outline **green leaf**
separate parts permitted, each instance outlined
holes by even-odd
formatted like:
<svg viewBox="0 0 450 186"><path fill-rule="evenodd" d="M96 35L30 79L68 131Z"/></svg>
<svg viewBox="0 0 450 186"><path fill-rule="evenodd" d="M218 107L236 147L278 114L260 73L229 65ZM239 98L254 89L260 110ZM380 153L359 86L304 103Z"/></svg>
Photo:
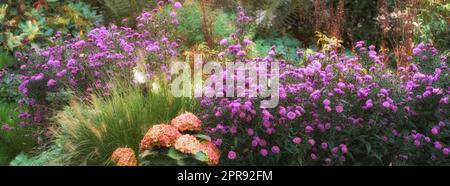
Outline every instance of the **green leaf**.
<svg viewBox="0 0 450 186"><path fill-rule="evenodd" d="M199 161L203 162L207 162L208 160L208 156L203 152L198 152L198 153L194 155L194 158Z"/></svg>
<svg viewBox="0 0 450 186"><path fill-rule="evenodd" d="M195 135L195 136L202 141L210 141L208 142L212 141L211 137L210 137L206 135L200 134L199 134Z"/></svg>
<svg viewBox="0 0 450 186"><path fill-rule="evenodd" d="M178 161L179 160L185 159L187 156L184 154L173 148L170 148L168 152L167 156L173 159Z"/></svg>

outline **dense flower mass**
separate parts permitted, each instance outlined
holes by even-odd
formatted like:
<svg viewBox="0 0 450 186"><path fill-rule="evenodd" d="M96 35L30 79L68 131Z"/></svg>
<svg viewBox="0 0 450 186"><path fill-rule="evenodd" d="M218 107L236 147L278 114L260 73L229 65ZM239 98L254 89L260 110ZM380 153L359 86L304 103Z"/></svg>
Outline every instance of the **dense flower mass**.
<svg viewBox="0 0 450 186"><path fill-rule="evenodd" d="M195 155L196 154L200 151L202 146L201 145L200 141L194 136L190 135L181 135L176 141L174 147L179 151L184 153L189 154Z"/></svg>
<svg viewBox="0 0 450 186"><path fill-rule="evenodd" d="M200 151L206 154L208 158L208 165L213 166L218 165L220 160L221 153L217 146L214 143L210 142L202 142L201 145L201 149Z"/></svg>
<svg viewBox="0 0 450 186"><path fill-rule="evenodd" d="M200 131L202 126L202 121L195 115L191 113L187 112L178 116L171 121L171 125L177 128L180 132L193 131Z"/></svg>
<svg viewBox="0 0 450 186"><path fill-rule="evenodd" d="M130 148L117 148L113 153L111 157L111 160L118 166L137 166L138 164L135 154L134 150Z"/></svg>
<svg viewBox="0 0 450 186"><path fill-rule="evenodd" d="M241 98L204 98L201 102L205 108L204 121L209 132L216 138L214 142L224 151L228 152L227 158L222 161L232 164L237 161L258 162L269 165L289 164L301 159L304 165L354 165L361 161L385 165L407 161L412 161L426 157L437 164L448 156L448 133L442 135L442 130L448 131L449 119L448 93L449 89L447 58L439 56L433 47L421 44L415 52L414 64L403 70L403 77L388 71L382 61L384 57L377 53L375 46L365 46L365 42L358 42L356 47L357 55L349 56L334 51L309 53L302 51L297 52L304 62L304 66L287 63L282 59L278 59L274 46L265 58L243 59L244 53L238 32L235 38L239 44L232 45L218 57L230 57L236 61L253 62L280 62L283 67L281 74L280 105L274 109L259 109L260 99L248 96ZM413 126L415 122L424 123L417 118L426 113L426 107L437 114L429 116L435 122L440 124L428 128ZM415 145L417 152L409 152L409 144ZM219 43L223 46L230 45L230 41L224 39ZM432 149L424 154L422 148ZM426 102L432 105L428 107L421 106ZM421 55L429 56L425 60Z"/></svg>
<svg viewBox="0 0 450 186"><path fill-rule="evenodd" d="M153 78L155 71L162 71L171 58L176 57L179 53L178 39L170 30L178 25L173 23L177 18L163 14L162 8L166 2L162 0L153 11L144 11L137 19L138 29L113 25L108 27L104 26L92 29L85 37L68 38L62 35L55 36L56 45L48 48L30 51L25 55L21 54L17 56L20 66L21 82L18 88L22 95L21 104L29 106L30 112L36 118L28 118L22 121L31 124L35 123L42 124L51 115L50 111L60 106L60 102L68 102L67 94L72 91L86 99L93 93L101 92L107 98L112 87L111 78L119 74L126 79L133 80L133 72L138 65L142 71L144 81ZM175 2L173 6L174 12L182 7L180 2Z"/></svg>
<svg viewBox="0 0 450 186"><path fill-rule="evenodd" d="M152 147L170 147L174 145L177 140L181 135L181 133L174 127L170 125L164 124L159 124L161 125L156 125L149 129L149 130L142 140L140 144L140 148L142 151L150 149Z"/></svg>

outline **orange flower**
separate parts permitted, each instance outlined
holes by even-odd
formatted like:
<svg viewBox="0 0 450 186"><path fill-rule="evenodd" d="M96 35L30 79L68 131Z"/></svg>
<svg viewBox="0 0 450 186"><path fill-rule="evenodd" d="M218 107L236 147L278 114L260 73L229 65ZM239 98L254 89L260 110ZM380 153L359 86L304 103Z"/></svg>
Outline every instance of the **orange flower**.
<svg viewBox="0 0 450 186"><path fill-rule="evenodd" d="M195 155L196 154L201 150L201 144L199 140L194 136L190 135L182 135L184 136L180 136L176 141L174 146L176 150L177 150L184 153L189 154Z"/></svg>
<svg viewBox="0 0 450 186"><path fill-rule="evenodd" d="M118 166L137 166L138 164L135 154L134 150L130 148L117 148L113 153L111 157L111 160Z"/></svg>
<svg viewBox="0 0 450 186"><path fill-rule="evenodd" d="M147 150L154 146L161 147L171 147L175 142L181 135L181 133L174 127L170 125L164 124L159 124L161 125L156 125L149 129L149 130L142 140L140 144L140 148L143 152L143 150Z"/></svg>
<svg viewBox="0 0 450 186"><path fill-rule="evenodd" d="M179 116L175 118L171 121L171 125L175 126L180 132L191 131L199 131L201 130L202 122L197 116L191 113L187 112L186 113Z"/></svg>
<svg viewBox="0 0 450 186"><path fill-rule="evenodd" d="M211 142L203 142L201 145L201 152L205 153L208 157L208 165L213 166L215 166L219 164L220 156L221 154L219 149Z"/></svg>

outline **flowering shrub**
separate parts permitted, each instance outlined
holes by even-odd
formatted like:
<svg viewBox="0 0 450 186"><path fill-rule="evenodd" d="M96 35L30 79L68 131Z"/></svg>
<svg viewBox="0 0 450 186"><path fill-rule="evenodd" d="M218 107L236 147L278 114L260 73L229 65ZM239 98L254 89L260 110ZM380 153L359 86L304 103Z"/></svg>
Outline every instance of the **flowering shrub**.
<svg viewBox="0 0 450 186"><path fill-rule="evenodd" d="M218 165L220 157L220 152L216 145L211 142L209 137L202 135L180 134L180 132L193 131L201 131L201 122L193 113L185 113L173 119L170 125L162 124L153 126L148 132L142 140L140 145L141 149L141 153L142 165L191 165L206 164L211 166Z"/></svg>
<svg viewBox="0 0 450 186"><path fill-rule="evenodd" d="M147 150L154 146L169 147L173 146L173 145L177 139L181 136L180 132L174 126L163 124L159 124L161 125L156 125L149 129L149 130L142 140L140 144L140 149L143 150Z"/></svg>
<svg viewBox="0 0 450 186"><path fill-rule="evenodd" d="M134 150L130 148L117 148L113 153L111 157L111 160L118 166L137 166L138 164L135 154Z"/></svg>
<svg viewBox="0 0 450 186"><path fill-rule="evenodd" d="M19 118L17 116L21 108L14 104L2 103L0 100L0 165L8 165L10 160L14 159L15 156L22 152L27 152L31 150L37 146L36 141L36 133L33 132L34 126L27 126L19 122Z"/></svg>
<svg viewBox="0 0 450 186"><path fill-rule="evenodd" d="M318 52L307 55L302 51L296 52L305 62L304 67L287 63L276 54L276 47L272 47L267 57L250 59L244 47L250 43L242 34L243 30L238 29L235 41L239 44L231 44L225 39L219 43L229 49L220 54L219 58L224 56L235 61L254 62L281 62L283 67L281 75L280 104L276 109L260 109L259 99L255 97L203 99L202 104L205 110L203 120L214 139L214 143L227 153L227 157L222 157L222 162L227 165L355 165L448 164L448 124L448 98L449 84L446 58L439 59L437 51L422 44L418 46L423 54L416 54L415 60L424 66L423 70L414 65L406 69L407 75L399 76L390 72L382 62L383 57L378 54L374 45L366 47L364 42L357 42L357 55L350 57L333 51L324 53ZM246 20L245 14L241 11L239 20ZM424 119L417 119L424 114L429 116ZM417 141L415 149L410 145ZM428 70L429 74L421 74Z"/></svg>
<svg viewBox="0 0 450 186"><path fill-rule="evenodd" d="M70 100L70 95L75 94L86 99L88 95L100 91L104 96L108 96L112 85L110 79L115 76L120 76L131 81L135 75L137 70L144 77L139 79L148 79L153 78L156 64L161 65L178 54L178 45L172 31L178 23L175 11L179 4L171 6L173 10L170 14L163 14L161 10L165 3L164 1L159 1L158 6L150 12L144 11L137 19L137 29L114 26L96 28L89 32L86 37L79 37L72 39L68 39L58 34L51 39L55 40L62 39L61 43L56 46L34 52L29 56L18 55L18 59L21 63L21 82L18 88L24 96L20 103L29 106L29 112L22 113L24 120L29 123L44 123L45 119L53 115L51 111L60 109Z"/></svg>
<svg viewBox="0 0 450 186"><path fill-rule="evenodd" d="M197 100L190 98L177 98L172 95L165 80L151 82L152 85L159 84L158 88L148 89L150 82L142 85L131 84L126 80L122 80L119 78L113 81L109 96L105 97L100 93L94 94L89 102L78 99L55 116L56 126L54 137L55 144L61 143L63 157L68 157L64 163L70 165L99 165L108 164L111 155L117 148L124 147L132 148L136 153L141 149L147 149L154 145L172 146L176 139L180 134L174 126L166 125L160 126L155 124L168 122L175 117L181 112L195 112L199 110ZM155 125L158 126L150 130L148 129ZM147 135L144 134L149 131Z"/></svg>
<svg viewBox="0 0 450 186"><path fill-rule="evenodd" d="M191 113L185 113L175 118L171 121L171 125L176 127L179 131L183 132L190 131L199 131L201 130L202 122L198 117Z"/></svg>

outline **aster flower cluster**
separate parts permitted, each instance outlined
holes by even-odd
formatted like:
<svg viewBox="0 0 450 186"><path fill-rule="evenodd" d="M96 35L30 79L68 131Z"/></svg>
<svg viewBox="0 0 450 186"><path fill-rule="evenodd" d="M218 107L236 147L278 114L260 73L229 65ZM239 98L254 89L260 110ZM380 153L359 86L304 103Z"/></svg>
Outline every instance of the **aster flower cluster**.
<svg viewBox="0 0 450 186"><path fill-rule="evenodd" d="M362 40L356 44L357 55L349 56L333 51L324 53L320 52L309 53L302 51L297 52L304 62L304 66L287 63L272 48L266 57L251 58L245 55L251 42L238 34L233 36L233 45L228 38L218 43L226 49L217 57L231 59L237 62L278 62L282 64L280 95L280 105L274 109L263 109L259 107L260 99L248 95L241 98L202 98L201 103L205 109L203 120L209 133L214 137L213 142L228 154L221 159L225 164L236 165L240 162L252 165L280 165L292 162L304 165L354 165L360 163L386 165L402 161L411 161L415 159L428 159L430 164L434 162L445 161L448 155L448 131L449 120L448 93L450 89L448 78L449 71L446 57L439 56L436 50L431 46L420 44L414 53L416 63L404 70L406 75L397 75L385 69L384 56L380 55L374 45L367 46ZM425 149L419 145L417 151L410 153L410 145L417 139L428 141ZM430 123L441 123L437 126L425 127L416 125L423 123L429 126L430 121L417 118L431 112L435 114L426 116L432 118ZM418 135L419 131L433 136ZM417 65L433 69L428 71ZM411 133L421 137L411 138ZM239 28L235 33L243 33ZM234 76L235 80L239 78L247 78ZM406 158L405 154L413 154ZM437 63L433 67L430 63ZM241 18L246 14L240 14Z"/></svg>
<svg viewBox="0 0 450 186"><path fill-rule="evenodd" d="M204 161L209 165L213 166L219 164L220 155L220 151L212 142L199 140L197 136L192 134L181 134L181 132L198 132L201 130L202 124L201 120L198 117L191 113L187 112L178 116L171 121L171 125L165 124L156 125L151 128L142 140L140 144L140 148L143 153L147 150L159 150L163 149L172 148L184 154L194 156L201 152L205 154L207 158Z"/></svg>
<svg viewBox="0 0 450 186"><path fill-rule="evenodd" d="M165 15L162 7L168 5L175 12L182 7L181 3L172 1L159 1L158 6L150 11L145 11L136 18L138 28L121 27L114 25L107 27L99 27L92 30L83 37L70 38L70 36L57 35L52 39L60 40L58 45L49 48L32 51L27 55L18 54L17 58L20 63L20 77L21 81L18 88L23 98L18 102L30 108L29 113L22 113L23 122L30 124L41 124L51 115L51 111L68 101L68 95L72 90L78 95L84 95L87 100L92 93L100 92L107 97L112 86L109 77L120 75L127 79L133 80L133 69L139 66L145 69L144 74L146 79L151 79L155 70L159 67L163 68L170 58L178 55L178 45L176 36L170 30L177 26L174 16Z"/></svg>

